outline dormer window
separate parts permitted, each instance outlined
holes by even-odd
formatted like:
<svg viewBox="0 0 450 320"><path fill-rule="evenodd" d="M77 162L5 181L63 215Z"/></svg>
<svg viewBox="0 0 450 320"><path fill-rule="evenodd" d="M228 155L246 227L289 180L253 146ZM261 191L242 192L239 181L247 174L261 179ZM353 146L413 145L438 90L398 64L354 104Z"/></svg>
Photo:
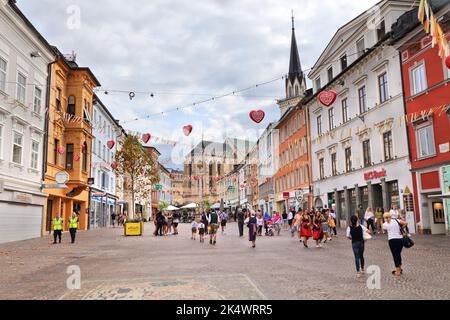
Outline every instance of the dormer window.
<svg viewBox="0 0 450 320"><path fill-rule="evenodd" d="M321 88L321 80L319 76L315 81L316 92L317 90L318 92Z"/></svg>
<svg viewBox="0 0 450 320"><path fill-rule="evenodd" d="M377 38L379 42L386 34L385 22L384 20L382 21L381 22L377 28Z"/></svg>
<svg viewBox="0 0 450 320"><path fill-rule="evenodd" d="M340 59L341 67L341 71L345 70L346 69L348 64L347 63L347 56L345 53Z"/></svg>
<svg viewBox="0 0 450 320"><path fill-rule="evenodd" d="M327 69L328 81L329 82L331 82L333 78L333 67L331 66Z"/></svg>

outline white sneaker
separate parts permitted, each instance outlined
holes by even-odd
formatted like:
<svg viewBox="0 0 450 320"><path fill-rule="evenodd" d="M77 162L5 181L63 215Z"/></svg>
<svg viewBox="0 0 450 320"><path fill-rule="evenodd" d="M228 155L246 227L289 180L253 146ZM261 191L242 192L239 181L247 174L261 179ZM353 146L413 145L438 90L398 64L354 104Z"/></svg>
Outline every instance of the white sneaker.
<svg viewBox="0 0 450 320"><path fill-rule="evenodd" d="M365 272L363 268L360 272L361 274L365 274Z"/></svg>
<svg viewBox="0 0 450 320"><path fill-rule="evenodd" d="M356 277L359 278L361 277L361 273L359 272L358 271Z"/></svg>

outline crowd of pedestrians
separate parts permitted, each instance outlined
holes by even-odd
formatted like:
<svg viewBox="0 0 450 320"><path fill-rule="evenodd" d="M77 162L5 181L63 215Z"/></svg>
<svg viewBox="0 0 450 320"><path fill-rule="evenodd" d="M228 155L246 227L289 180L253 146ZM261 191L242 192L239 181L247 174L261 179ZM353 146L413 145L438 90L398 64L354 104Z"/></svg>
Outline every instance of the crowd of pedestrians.
<svg viewBox="0 0 450 320"><path fill-rule="evenodd" d="M311 246L310 240L316 248L322 248L324 244L332 241L337 235L337 221L336 212L332 209L290 210L282 213L274 212L272 216L268 212L263 213L259 210L255 211L244 208L233 215L226 211L214 210L203 212L191 222L191 240L197 240L197 233L201 244L205 242L205 238L209 236L209 243L215 247L217 240L217 234L220 229L222 235L226 235L227 226L230 216L234 216L240 237L244 237L245 229L247 229L248 239L252 248L256 248L257 237L268 236L279 236L282 230L289 231L292 238L296 236L306 250ZM395 204L387 212L383 208L377 207L374 212L369 206L363 213L361 206L357 209L354 215L350 217L345 236L350 240L354 258L357 277L361 277L365 271L365 260L364 256L366 241L371 239L375 234L387 234L388 240L388 246L393 258L395 269L391 272L395 276L401 276L403 272L402 252L403 248L412 246L404 210L399 210ZM161 236L171 234L178 234L178 225L180 221L180 216L178 212L164 214L163 212L158 212L155 217L155 236Z"/></svg>

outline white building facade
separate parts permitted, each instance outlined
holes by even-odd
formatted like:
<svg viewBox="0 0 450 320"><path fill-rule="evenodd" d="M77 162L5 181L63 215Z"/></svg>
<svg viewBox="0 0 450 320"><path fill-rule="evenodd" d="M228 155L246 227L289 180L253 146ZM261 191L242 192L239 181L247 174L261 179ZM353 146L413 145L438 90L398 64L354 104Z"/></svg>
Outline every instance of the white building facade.
<svg viewBox="0 0 450 320"><path fill-rule="evenodd" d="M160 190L158 190L158 197L159 201L163 201L169 204L172 204L173 200L172 193L172 180L170 172L161 164L159 164L159 176L160 180L158 184L162 186Z"/></svg>
<svg viewBox="0 0 450 320"><path fill-rule="evenodd" d="M48 65L54 61L55 54L50 46L23 15L12 1L0 6L0 163L0 243L40 237L42 228L44 206L47 196L42 190L45 137L45 117L47 101Z"/></svg>
<svg viewBox="0 0 450 320"><path fill-rule="evenodd" d="M122 129L106 107L97 96L94 96L93 111L93 124L92 157L91 176L95 182L91 187L90 212L90 228L93 229L102 227L106 227L111 224L111 214L117 211L118 200L116 184L117 184L116 176L112 169L111 165L114 161L118 145L118 138L122 133ZM114 141L113 149L108 148L108 141Z"/></svg>
<svg viewBox="0 0 450 320"><path fill-rule="evenodd" d="M311 135L312 173L314 187L314 207L335 208L342 228L346 226L351 215L364 213L369 206L374 210L379 207L387 211L394 205L404 209L403 194L406 188L412 190L407 138L404 115L404 106L400 63L398 53L388 42L392 25L402 13L410 10L412 2L390 1L386 0L381 2L338 30L308 76L313 83L314 95L307 104L310 111ZM333 91L337 93L337 100L329 108L319 103L317 94L323 91Z"/></svg>
<svg viewBox="0 0 450 320"><path fill-rule="evenodd" d="M263 212L267 212L272 215L275 208L275 185L274 176L278 169L278 145L279 141L278 130L274 129L276 124L272 123L264 130L257 143L258 155L259 159L258 164L258 186L259 190L258 197L259 195L258 203L259 209Z"/></svg>

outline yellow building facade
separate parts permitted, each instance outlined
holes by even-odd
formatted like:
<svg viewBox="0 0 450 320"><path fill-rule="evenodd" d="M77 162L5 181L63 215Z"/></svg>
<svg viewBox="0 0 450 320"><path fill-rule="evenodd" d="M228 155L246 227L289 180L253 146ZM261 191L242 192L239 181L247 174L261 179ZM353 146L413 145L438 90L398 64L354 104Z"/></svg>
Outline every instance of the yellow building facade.
<svg viewBox="0 0 450 320"><path fill-rule="evenodd" d="M88 226L89 189L88 180L91 171L92 117L94 88L100 86L100 84L89 68L82 68L77 65L73 56L64 56L59 52L57 59L51 66L51 82L49 96L48 145L46 164L45 183L49 188L44 189L48 196L45 212L45 222L43 226L43 234L52 230L52 219L58 214L64 218L64 230L68 230L68 220L73 212L77 212L79 216L79 230L86 230ZM56 174L65 172L68 174L68 180L65 184L68 188L53 188L56 183Z"/></svg>

